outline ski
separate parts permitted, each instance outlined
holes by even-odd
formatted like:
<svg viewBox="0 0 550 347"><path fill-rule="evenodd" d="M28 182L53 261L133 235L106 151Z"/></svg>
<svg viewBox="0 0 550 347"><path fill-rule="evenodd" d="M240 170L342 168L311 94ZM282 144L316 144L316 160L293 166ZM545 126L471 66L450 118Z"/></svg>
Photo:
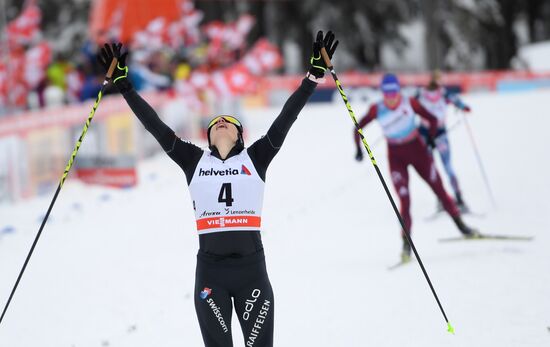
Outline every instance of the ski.
<svg viewBox="0 0 550 347"><path fill-rule="evenodd" d="M446 210L440 210L442 211L437 211L423 219L428 222L433 221L437 219L441 216L446 214ZM484 213L479 213L471 211L464 211L466 212L461 212L461 215L464 216L479 218L483 218L487 215Z"/></svg>
<svg viewBox="0 0 550 347"><path fill-rule="evenodd" d="M426 221L433 221L437 219L445 213L445 211L437 211L426 217L423 219Z"/></svg>
<svg viewBox="0 0 550 347"><path fill-rule="evenodd" d="M534 236L506 235L486 234L482 234L475 237L466 237L462 236L446 238L439 239L439 242L444 242L465 241L494 240L517 241L530 241L534 239Z"/></svg>
<svg viewBox="0 0 550 347"><path fill-rule="evenodd" d="M401 267L412 262L412 259L410 259L405 261L401 260L398 262L388 267L388 270L391 271Z"/></svg>

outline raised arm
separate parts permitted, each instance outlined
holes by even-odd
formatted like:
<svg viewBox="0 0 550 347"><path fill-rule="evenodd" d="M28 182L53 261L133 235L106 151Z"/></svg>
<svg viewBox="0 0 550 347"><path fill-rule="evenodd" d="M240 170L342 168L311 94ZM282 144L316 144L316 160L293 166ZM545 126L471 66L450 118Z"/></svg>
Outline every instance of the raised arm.
<svg viewBox="0 0 550 347"><path fill-rule="evenodd" d="M266 171L270 163L281 147L291 127L296 120L300 112L314 91L317 84L323 77L326 70L326 66L321 58L320 51L322 47L326 47L328 53L331 58L339 42L334 40L334 34L329 31L323 39L323 32L319 31L316 39L313 45L313 53L310 61L311 65L306 77L302 81L300 86L289 98L284 105L282 111L272 124L266 134L248 148L248 153L253 161L255 167L261 178L265 180Z"/></svg>
<svg viewBox="0 0 550 347"><path fill-rule="evenodd" d="M166 153L181 167L185 173L189 182L200 158L203 152L200 148L188 142L183 141L176 136L173 130L168 127L160 118L153 108L135 91L127 77L128 73L128 68L125 61L128 53L121 54L122 44L117 44L109 45L105 44L101 51L101 55L98 57L100 62L104 67L108 67L113 58L117 56L118 62L117 68L113 76L113 81L116 87L123 96L133 112L143 125L147 131L151 133L159 143Z"/></svg>
<svg viewBox="0 0 550 347"><path fill-rule="evenodd" d="M257 171L265 181L265 173L270 163L281 147L291 127L296 120L300 112L309 98L313 93L318 84L304 77L300 86L289 98L285 103L281 112L271 125L265 136L256 141L248 148L248 152L254 163Z"/></svg>
<svg viewBox="0 0 550 347"><path fill-rule="evenodd" d="M447 103L451 103L452 104L459 109L466 112L470 112L470 107L462 101L458 95L459 94L449 92L449 91L445 89L445 99Z"/></svg>

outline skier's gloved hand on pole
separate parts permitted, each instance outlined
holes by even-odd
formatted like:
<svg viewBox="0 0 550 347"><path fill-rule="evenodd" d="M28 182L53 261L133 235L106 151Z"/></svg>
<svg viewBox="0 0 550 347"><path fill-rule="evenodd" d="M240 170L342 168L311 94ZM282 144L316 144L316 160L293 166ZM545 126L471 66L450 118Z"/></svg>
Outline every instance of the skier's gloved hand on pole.
<svg viewBox="0 0 550 347"><path fill-rule="evenodd" d="M121 53L122 43L114 43L110 45L106 42L103 47L100 54L98 54L98 59L100 63L106 71L108 70L112 60L116 57L118 62L112 76L112 81L120 92L123 93L133 88L132 87L127 77L128 75L128 68L126 65L126 59L129 52Z"/></svg>
<svg viewBox="0 0 550 347"><path fill-rule="evenodd" d="M361 148L357 148L357 152L355 158L358 162L361 162L363 159L363 154Z"/></svg>
<svg viewBox="0 0 550 347"><path fill-rule="evenodd" d="M429 150L432 151L436 148L435 137L429 136L427 138L427 145Z"/></svg>
<svg viewBox="0 0 550 347"><path fill-rule="evenodd" d="M323 31L318 31L316 39L313 43L313 48L312 55L310 61L311 67L310 65L309 74L314 76L317 79L322 79L327 69L327 67L321 55L321 48L324 46L330 59L333 55L337 47L339 42L338 40L334 41L335 35L329 30L325 36L323 36Z"/></svg>
<svg viewBox="0 0 550 347"><path fill-rule="evenodd" d="M436 140L438 136L438 130L437 123L432 123L429 129L429 133L427 137L427 145L430 150L434 150L436 147Z"/></svg>
<svg viewBox="0 0 550 347"><path fill-rule="evenodd" d="M462 109L462 111L467 112L465 113L469 113L471 112L471 108L469 106L465 105Z"/></svg>

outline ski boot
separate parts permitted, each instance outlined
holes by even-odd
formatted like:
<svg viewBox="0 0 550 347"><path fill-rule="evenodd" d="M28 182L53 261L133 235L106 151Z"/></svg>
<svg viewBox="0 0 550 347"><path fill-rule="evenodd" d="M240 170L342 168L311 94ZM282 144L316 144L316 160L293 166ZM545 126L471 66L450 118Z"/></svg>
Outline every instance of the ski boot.
<svg viewBox="0 0 550 347"><path fill-rule="evenodd" d="M465 238L477 238L481 237L481 235L478 230L470 227L465 224L460 216L455 216L457 217L453 217L453 222L454 220L455 224Z"/></svg>
<svg viewBox="0 0 550 347"><path fill-rule="evenodd" d="M401 261L402 263L406 263L410 261L411 259L411 247L409 243L406 239L403 239L403 246L401 254Z"/></svg>
<svg viewBox="0 0 550 347"><path fill-rule="evenodd" d="M461 214L467 214L471 211L470 210L465 203L462 198L462 196L460 192L457 192L455 198L456 196L455 202Z"/></svg>

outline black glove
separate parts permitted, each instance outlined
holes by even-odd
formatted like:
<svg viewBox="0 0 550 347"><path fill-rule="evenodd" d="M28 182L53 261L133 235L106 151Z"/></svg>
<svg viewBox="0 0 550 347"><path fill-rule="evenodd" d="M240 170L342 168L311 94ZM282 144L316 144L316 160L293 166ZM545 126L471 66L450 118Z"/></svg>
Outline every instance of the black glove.
<svg viewBox="0 0 550 347"><path fill-rule="evenodd" d="M358 148L357 151L355 158L358 162L361 162L363 159L363 154L360 148Z"/></svg>
<svg viewBox="0 0 550 347"><path fill-rule="evenodd" d="M126 65L126 59L128 52L121 54L122 43L115 44L114 42L111 46L109 44L105 43L103 48L101 48L101 54L98 54L98 60L103 67L106 73L107 72L112 62L113 58L117 58L118 62L116 67L111 78L113 82L118 89L122 93L131 89L131 85L127 78L128 74L128 68Z"/></svg>
<svg viewBox="0 0 550 347"><path fill-rule="evenodd" d="M429 136L427 138L427 145L429 150L432 151L436 148L436 146L435 139L433 137Z"/></svg>
<svg viewBox="0 0 550 347"><path fill-rule="evenodd" d="M334 41L335 35L330 31L323 37L323 31L318 31L316 39L313 44L313 50L312 55L310 61L311 66L309 70L309 73L317 78L322 78L327 68L327 67L321 55L321 48L324 46L330 59L333 55L338 45L339 41Z"/></svg>

